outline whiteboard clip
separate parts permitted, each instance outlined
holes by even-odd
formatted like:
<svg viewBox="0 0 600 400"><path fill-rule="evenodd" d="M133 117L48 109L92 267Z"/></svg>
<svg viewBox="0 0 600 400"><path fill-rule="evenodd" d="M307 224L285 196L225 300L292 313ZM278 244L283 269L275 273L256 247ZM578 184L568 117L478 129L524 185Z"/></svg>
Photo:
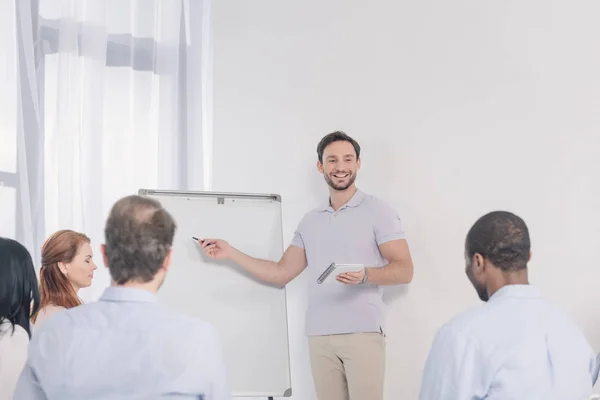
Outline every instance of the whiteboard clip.
<svg viewBox="0 0 600 400"><path fill-rule="evenodd" d="M218 197L217 200L217 204L224 204L224 197Z"/></svg>

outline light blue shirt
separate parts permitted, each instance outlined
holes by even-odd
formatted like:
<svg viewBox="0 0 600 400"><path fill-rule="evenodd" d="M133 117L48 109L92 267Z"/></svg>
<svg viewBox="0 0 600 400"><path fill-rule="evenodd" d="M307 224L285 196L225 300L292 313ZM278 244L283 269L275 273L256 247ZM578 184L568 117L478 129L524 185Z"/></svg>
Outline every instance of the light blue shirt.
<svg viewBox="0 0 600 400"><path fill-rule="evenodd" d="M529 285L509 285L500 289L487 302L456 317L443 326L437 334L425 367L419 400L583 400L590 397L592 389L592 376L595 366L595 356L590 346L578 328L562 311L541 297L537 289Z"/></svg>
<svg viewBox="0 0 600 400"><path fill-rule="evenodd" d="M187 399L230 400L230 394L226 381L226 373L220 344L215 329L207 323L177 314L158 304L156 295L144 290L120 287L111 287L106 289L99 302L80 306L58 313L41 326L33 335L26 365L17 385L15 399L39 400L114 400Z"/></svg>
<svg viewBox="0 0 600 400"><path fill-rule="evenodd" d="M306 332L309 336L353 333L362 332L379 332L384 326L384 305L382 297L382 288L374 284L348 285L340 283L318 284L317 279L332 263L347 264L362 264L366 267L381 267L387 264L378 246L388 242L405 238L400 218L392 208L381 200L358 190L350 200L336 211L328 203L306 214L300 223L292 241L293 245L305 250L308 265L309 283L308 304L306 318Z"/></svg>

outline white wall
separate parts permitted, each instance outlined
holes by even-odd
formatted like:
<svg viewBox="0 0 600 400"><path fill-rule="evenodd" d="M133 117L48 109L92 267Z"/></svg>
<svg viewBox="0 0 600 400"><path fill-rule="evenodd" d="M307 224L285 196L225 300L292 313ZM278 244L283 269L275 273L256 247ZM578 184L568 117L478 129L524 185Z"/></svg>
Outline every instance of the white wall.
<svg viewBox="0 0 600 400"><path fill-rule="evenodd" d="M390 202L404 219L416 267L415 280L409 287L388 291L388 361L386 399L416 399L421 371L435 330L445 321L478 301L464 274L463 245L467 230L481 214L497 209L508 209L521 215L531 228L534 255L530 275L548 297L564 306L582 328L595 348L600 351L600 292L596 289L600 280L600 104L600 1L464 1L252 0L220 0L214 3L214 164L214 190L272 192L283 194L284 232L288 243L301 216L326 196L326 186L314 168L316 144L322 135L339 128L354 136L363 145L363 166L358 179L359 187ZM289 286L289 315L291 332L294 399L305 400L315 398L303 330L306 276L302 275Z"/></svg>

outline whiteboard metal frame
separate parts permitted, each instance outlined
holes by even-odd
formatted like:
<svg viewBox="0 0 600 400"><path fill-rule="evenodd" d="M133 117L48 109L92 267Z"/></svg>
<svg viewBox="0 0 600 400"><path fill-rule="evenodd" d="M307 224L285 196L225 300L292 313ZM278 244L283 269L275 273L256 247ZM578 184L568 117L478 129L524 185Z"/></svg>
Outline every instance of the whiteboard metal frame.
<svg viewBox="0 0 600 400"><path fill-rule="evenodd" d="M186 191L166 190L144 189L139 189L138 193L140 196L157 195L179 196L192 197L200 197L231 198L267 199L273 200L281 203L281 196L277 194L262 194L244 193L222 192L196 191Z"/></svg>
<svg viewBox="0 0 600 400"><path fill-rule="evenodd" d="M245 193L223 192L197 191L160 190L157 189L138 189L138 195L143 196L161 195L179 197L194 197L215 198L219 204L223 204L223 199L259 199L275 201L281 203L281 196L277 194L263 194ZM290 387L292 385L291 376L290 332L289 332L288 309L287 289L285 286L281 289L284 291L285 313L285 319L287 335L287 345ZM282 393L232 393L232 397L267 397L270 399L273 397L292 397L292 386ZM281 236L283 239L283 227L280 223ZM282 255L284 250L282 247Z"/></svg>

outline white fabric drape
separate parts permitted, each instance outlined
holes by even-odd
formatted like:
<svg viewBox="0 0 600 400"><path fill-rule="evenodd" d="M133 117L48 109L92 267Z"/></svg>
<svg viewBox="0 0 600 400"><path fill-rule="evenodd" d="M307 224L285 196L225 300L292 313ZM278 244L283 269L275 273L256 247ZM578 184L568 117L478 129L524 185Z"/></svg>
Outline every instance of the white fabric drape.
<svg viewBox="0 0 600 400"><path fill-rule="evenodd" d="M0 236L15 238L28 248L37 262L39 258L36 244L40 243L44 236L43 199L43 145L37 89L36 68L37 62L34 24L32 5L29 1L5 1L0 3L0 26L3 30L0 36L0 50L4 56L0 65L0 211Z"/></svg>
<svg viewBox="0 0 600 400"><path fill-rule="evenodd" d="M5 31L0 37L0 50L3 55L0 65L0 211L0 236L15 238L16 234L18 172L17 167L17 120L18 62L16 18L16 7L14 2L0 2L0 24Z"/></svg>
<svg viewBox="0 0 600 400"><path fill-rule="evenodd" d="M39 0L39 31L45 56L40 66L42 83L45 141L45 230L47 234L60 229L74 229L85 233L91 238L98 269L91 289L79 293L84 300L95 300L109 283L109 276L102 264L99 247L103 240L104 221L111 206L120 197L136 193L141 188L202 190L206 188L205 170L207 147L203 146L210 137L210 115L206 113L209 102L210 88L208 40L208 2L195 0L190 3L179 0Z"/></svg>

